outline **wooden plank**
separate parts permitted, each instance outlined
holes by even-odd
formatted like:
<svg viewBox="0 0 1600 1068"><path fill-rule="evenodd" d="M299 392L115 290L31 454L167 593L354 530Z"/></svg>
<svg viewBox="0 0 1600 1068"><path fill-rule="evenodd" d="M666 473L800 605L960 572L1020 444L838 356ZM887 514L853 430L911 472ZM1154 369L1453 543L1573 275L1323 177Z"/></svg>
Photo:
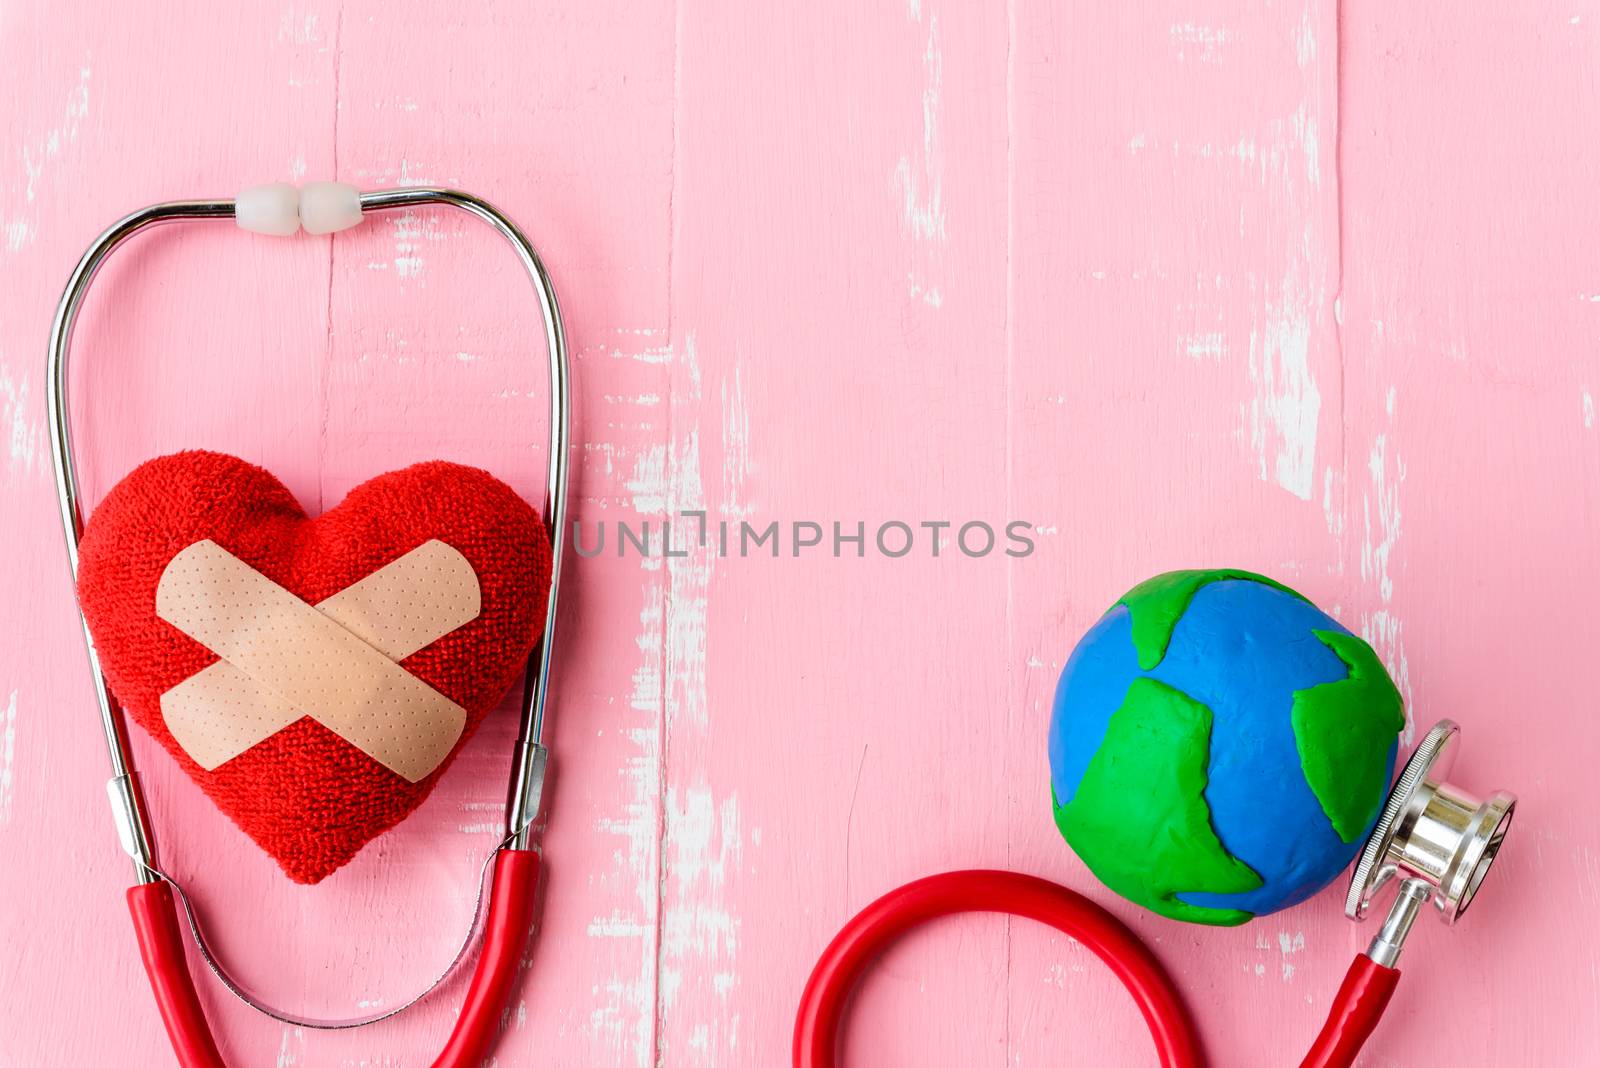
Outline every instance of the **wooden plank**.
<svg viewBox="0 0 1600 1068"><path fill-rule="evenodd" d="M1332 5L1311 2L1272 6L1181 2L1090 8L1023 2L1016 7L1014 68L1013 437L1015 508L1049 526L1038 558L1015 564L1010 739L1016 774L1010 797L1014 864L1084 891L1130 922L1174 970L1202 1025L1215 1064L1297 1063L1355 943L1332 895L1232 931L1176 925L1113 898L1068 851L1051 823L1043 738L1056 680L1078 636L1129 586L1157 572L1179 567L1238 566L1277 576L1333 609L1343 608L1341 382L1335 303L1338 294L1337 39ZM1011 1047L1018 1063L1149 1064L1149 1037L1123 991L1090 955L1064 938L1014 929L1011 948Z"/></svg>
<svg viewBox="0 0 1600 1068"><path fill-rule="evenodd" d="M1591 1061L1600 1047L1600 985L1594 973L1596 926L1578 919L1596 897L1596 841L1580 800L1600 735L1583 682L1596 640L1596 494L1600 465L1592 413L1600 332L1600 210L1594 197L1600 157L1590 136L1600 109L1594 62L1600 19L1595 3L1536 3L1511 11L1471 4L1471 18L1443 21L1365 1L1345 4L1345 329L1348 391L1349 557L1359 622L1401 672L1416 724L1448 716L1463 723L1462 782L1520 792L1522 813L1479 899L1454 931L1423 930L1404 963L1411 1008L1385 1024L1383 1057L1399 1064L1426 1056L1465 1063L1555 1064ZM1447 982L1476 1027L1439 1027Z"/></svg>
<svg viewBox="0 0 1600 1068"><path fill-rule="evenodd" d="M671 1065L778 1064L787 1059L795 1001L817 953L847 916L893 885L955 862L1005 863L1004 807L1005 556L966 559L947 528L936 559L927 522L983 521L1004 528L1006 383L1000 371L1005 310L1005 20L1001 8L919 3L854 9L837 19L738 4L686 5L682 27L673 300L674 348L692 356L673 379L674 499L736 522L780 524L782 556L670 561L660 1058ZM930 1049L951 1063L988 1064L1004 1035L1002 986L973 995L972 976L997 977L1005 961L998 924L975 938L899 949L863 988L846 1055L852 1063L926 1063ZM874 544L881 524L904 521L916 539L905 557L887 558ZM793 554L795 523L819 523L824 544ZM835 521L848 536L865 523L865 552L833 541Z"/></svg>

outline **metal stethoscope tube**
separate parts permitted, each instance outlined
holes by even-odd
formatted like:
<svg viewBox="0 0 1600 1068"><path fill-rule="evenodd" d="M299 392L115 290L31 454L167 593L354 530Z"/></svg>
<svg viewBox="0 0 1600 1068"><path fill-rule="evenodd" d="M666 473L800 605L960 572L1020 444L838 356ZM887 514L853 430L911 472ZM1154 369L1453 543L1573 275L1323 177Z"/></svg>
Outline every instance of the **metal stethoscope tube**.
<svg viewBox="0 0 1600 1068"><path fill-rule="evenodd" d="M512 248L529 277L542 314L549 369L549 448L544 516L552 552L552 573L543 636L529 663L518 736L509 780L505 835L483 868L493 870L482 952L457 1025L436 1068L480 1063L495 1031L531 921L540 865L537 837L548 758L544 737L567 513L570 428L569 356L560 312L551 278L532 243L508 217L479 197L442 187L365 191L357 196L362 213L444 206L462 210L489 224ZM316 1021L273 1009L243 989L212 955L188 898L158 867L156 844L130 752L124 718L103 677L94 643L85 621L83 631L112 770L108 787L121 844L135 864L135 883L128 894L145 964L181 1064L222 1066L187 970L178 920L180 908L205 959L228 988L248 1004L280 1020L306 1026L332 1028L358 1026L391 1016L419 1000L450 976L468 956L483 908L482 877L474 922L454 960L428 988L392 1010L351 1020ZM84 517L69 411L68 363L74 323L97 273L112 253L136 234L165 223L235 218L235 199L166 202L146 207L119 220L93 242L75 267L57 308L50 338L47 379L48 409L59 506L74 581Z"/></svg>

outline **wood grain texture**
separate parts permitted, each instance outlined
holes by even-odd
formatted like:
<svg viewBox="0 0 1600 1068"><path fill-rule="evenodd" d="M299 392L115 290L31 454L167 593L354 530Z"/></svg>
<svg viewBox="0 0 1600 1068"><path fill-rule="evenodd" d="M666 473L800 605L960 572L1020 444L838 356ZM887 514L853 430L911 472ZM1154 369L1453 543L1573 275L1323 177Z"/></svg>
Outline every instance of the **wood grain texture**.
<svg viewBox="0 0 1600 1068"><path fill-rule="evenodd" d="M128 874L101 806L105 762L54 517L42 375L50 312L72 262L101 226L135 205L278 179L453 185L482 194L525 224L555 273L576 360L574 513L609 551L568 561L556 687L548 894L497 1065L769 1065L785 1063L796 996L818 950L848 916L893 884L950 866L999 865L1050 877L1108 902L1176 971L1218 1065L1294 1063L1365 932L1344 922L1335 892L1233 931L1178 927L1112 899L1076 861L1050 824L1043 732L1055 679L1075 638L1126 586L1170 566L1246 566L1291 582L1372 640L1400 682L1414 725L1449 714L1466 724L1465 782L1519 790L1525 807L1491 885L1458 931L1419 930L1394 1007L1362 1064L1581 1064L1600 1057L1599 843L1581 794L1600 752L1590 687L1600 528L1600 227L1596 0L1407 9L1370 1L959 4L946 0L792 9L734 3L507 5L168 3L160 13L18 1L0 8L6 107L0 181L0 524L12 560L0 575L0 1067L166 1062L120 898ZM97 285L77 337L76 411L92 498L141 460L188 445L225 449L269 466L314 511L378 472L430 457L483 465L540 500L545 382L537 313L509 254L471 219L421 212L383 216L334 239L264 240L220 226L165 230L121 252ZM141 734L135 740L167 863L215 918L218 947L269 998L315 1013L368 1012L423 984L448 955L473 903L472 872L498 835L513 722L507 702L411 820L318 888L292 887ZM1063 937L981 916L938 925L895 948L863 987L846 1043L855 1065L1147 1065L1140 1018L1103 969ZM854 523L1029 520L1039 549L1029 558L907 555L780 556L617 557L615 522L661 524L702 508L712 521ZM364 1033L323 1034L271 1023L202 984L228 1057L283 1066L426 1065L451 1025L461 987Z"/></svg>

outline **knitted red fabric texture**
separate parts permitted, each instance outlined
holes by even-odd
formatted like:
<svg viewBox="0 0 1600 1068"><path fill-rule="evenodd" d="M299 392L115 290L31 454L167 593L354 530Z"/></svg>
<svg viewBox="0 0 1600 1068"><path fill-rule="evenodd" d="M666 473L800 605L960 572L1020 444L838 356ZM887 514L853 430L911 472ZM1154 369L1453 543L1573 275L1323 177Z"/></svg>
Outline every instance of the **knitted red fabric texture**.
<svg viewBox="0 0 1600 1068"><path fill-rule="evenodd" d="M111 689L129 715L164 746L212 800L298 883L316 883L347 862L372 838L398 823L421 803L483 718L516 680L542 630L551 576L551 556L546 532L536 512L503 483L481 470L442 462L425 463L373 478L319 518L309 519L284 485L265 470L230 456L193 450L149 461L124 478L96 509L80 543L79 597ZM314 720L305 717L208 773L183 751L164 724L160 694L217 660L213 653L155 615L155 589L171 557L195 541L209 539L313 605L435 537L458 549L475 569L481 589L481 615L402 661L403 667L467 710L466 728L449 759L421 781L411 784Z"/></svg>

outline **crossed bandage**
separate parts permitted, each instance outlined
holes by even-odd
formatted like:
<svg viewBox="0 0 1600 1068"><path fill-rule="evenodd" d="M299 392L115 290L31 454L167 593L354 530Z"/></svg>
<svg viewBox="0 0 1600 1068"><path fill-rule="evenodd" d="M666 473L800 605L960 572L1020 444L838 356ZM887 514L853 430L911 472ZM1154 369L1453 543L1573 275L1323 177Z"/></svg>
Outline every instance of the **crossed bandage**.
<svg viewBox="0 0 1600 1068"><path fill-rule="evenodd" d="M397 663L478 616L482 594L475 572L462 553L435 538L313 606L207 539L180 550L164 570L156 591L156 614L217 655L220 660L166 691L160 699L163 717L177 743L202 767L210 771L307 715L410 782L417 782L443 763L465 726L466 711Z"/></svg>

